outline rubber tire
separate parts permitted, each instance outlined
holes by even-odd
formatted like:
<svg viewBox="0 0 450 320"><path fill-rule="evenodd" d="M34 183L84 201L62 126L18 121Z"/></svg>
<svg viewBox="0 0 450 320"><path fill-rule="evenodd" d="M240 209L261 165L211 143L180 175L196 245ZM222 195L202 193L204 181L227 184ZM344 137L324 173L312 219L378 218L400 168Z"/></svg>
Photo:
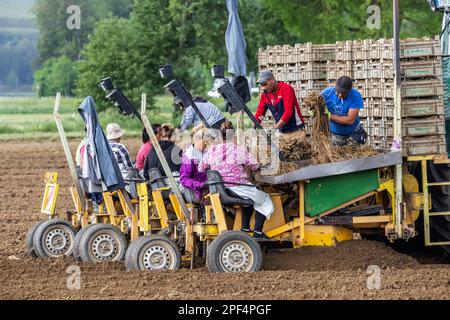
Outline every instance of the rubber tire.
<svg viewBox="0 0 450 320"><path fill-rule="evenodd" d="M254 260L253 264L251 268L248 272L256 272L261 270L263 263L263 253L261 248L258 242L254 238L243 232L239 231L225 231L216 238L211 242L207 249L206 260L206 265L209 271L214 273L221 272L230 272L223 268L220 262L220 252L225 245L231 241L241 241L247 244L250 248L254 256Z"/></svg>
<svg viewBox="0 0 450 320"><path fill-rule="evenodd" d="M149 270L144 268L139 262L139 256L143 247L150 243L154 241L162 241L169 245L174 252L175 260L173 267L166 270L177 270L181 268L182 259L180 250L176 245L169 237L161 235L152 235L148 236L142 236L137 239L131 244L126 256L125 264L128 270Z"/></svg>
<svg viewBox="0 0 450 320"><path fill-rule="evenodd" d="M91 238L101 231L108 231L115 234L122 248L121 252L112 259L103 261L102 262L118 261L122 261L124 260L128 245L127 241L123 233L116 227L109 224L94 224L85 231L80 240L79 247L78 247L80 255L82 261L88 263L96 263L100 262L93 259L90 254L89 245Z"/></svg>
<svg viewBox="0 0 450 320"><path fill-rule="evenodd" d="M134 241L131 242L128 247L125 256L125 266L127 271L137 270L133 264L131 262L131 254L133 251L136 244L140 238L144 237L146 236L141 236L143 237L140 237Z"/></svg>
<svg viewBox="0 0 450 320"><path fill-rule="evenodd" d="M160 235L169 237L169 228L164 228L160 230L156 233L156 235Z"/></svg>
<svg viewBox="0 0 450 320"><path fill-rule="evenodd" d="M68 228L68 230L72 232L72 239L76 238L75 237L76 231L70 223L65 220L61 219L53 219L45 221L38 226L33 236L33 247L36 254L38 258L44 258L51 257L47 253L42 245L42 238L46 230L51 227L58 225L63 225ZM68 256L72 254L73 248L73 242L70 249L60 256Z"/></svg>
<svg viewBox="0 0 450 320"><path fill-rule="evenodd" d="M41 224L45 222L45 220L43 221L39 221L34 224L29 230L27 233L26 238L26 247L27 253L26 251L26 256L36 258L37 256L34 250L33 243L33 238L35 233L37 229Z"/></svg>
<svg viewBox="0 0 450 320"><path fill-rule="evenodd" d="M81 239L81 238L84 234L86 230L87 229L92 226L94 226L91 224L81 229L80 228L76 235L74 239L74 243L73 254L74 259L78 261L81 261L79 246Z"/></svg>

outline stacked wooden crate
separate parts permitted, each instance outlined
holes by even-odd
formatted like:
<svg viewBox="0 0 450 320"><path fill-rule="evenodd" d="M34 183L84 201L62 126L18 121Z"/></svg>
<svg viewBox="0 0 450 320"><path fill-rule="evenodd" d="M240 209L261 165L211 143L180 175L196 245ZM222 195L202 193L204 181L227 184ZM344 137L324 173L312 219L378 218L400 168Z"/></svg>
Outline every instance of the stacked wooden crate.
<svg viewBox="0 0 450 320"><path fill-rule="evenodd" d="M362 40L353 42L352 53L353 58L352 65L352 74L351 76L354 80L354 88L358 90L363 96L364 100L364 107L360 112L360 118L368 134L368 144L377 149L385 149L389 148L392 140L393 133L394 99L393 47L393 42L390 40L381 39L379 40Z"/></svg>
<svg viewBox="0 0 450 320"><path fill-rule="evenodd" d="M402 41L401 46L401 70L403 78L402 85L402 110L403 122L402 126L404 139L403 144L404 153L408 155L435 154L446 153L445 126L444 95L442 75L442 60L441 56L440 43L438 38L432 39L423 39L419 40L413 39Z"/></svg>
<svg viewBox="0 0 450 320"><path fill-rule="evenodd" d="M294 88L304 116L308 119L308 114L303 105L303 99L313 90L319 91L334 84L340 76L350 76L354 81L354 88L360 91L364 98L364 108L360 113L360 118L368 133L368 144L377 149L390 150L393 136L394 96L394 79L393 46L392 40L381 39L379 40L365 40L338 42L332 45L315 45L311 43L269 47L259 50L259 62L260 70L272 70L276 79L290 83ZM442 65L438 38L429 39L425 38L420 40L414 39L403 40L401 44L402 94L403 140L404 156L410 155L446 153L445 138L445 125L443 101ZM307 126L307 133L311 130Z"/></svg>

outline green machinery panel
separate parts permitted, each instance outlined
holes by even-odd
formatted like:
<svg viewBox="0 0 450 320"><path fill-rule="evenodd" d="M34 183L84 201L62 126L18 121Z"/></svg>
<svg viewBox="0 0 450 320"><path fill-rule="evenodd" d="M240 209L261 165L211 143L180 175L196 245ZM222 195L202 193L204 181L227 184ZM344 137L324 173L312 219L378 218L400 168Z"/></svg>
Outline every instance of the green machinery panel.
<svg viewBox="0 0 450 320"><path fill-rule="evenodd" d="M378 169L373 169L364 171L350 173L341 175L324 177L310 180L310 182L305 184L305 214L311 217L319 215L323 212L338 206L344 203L376 189L379 187L379 182Z"/></svg>

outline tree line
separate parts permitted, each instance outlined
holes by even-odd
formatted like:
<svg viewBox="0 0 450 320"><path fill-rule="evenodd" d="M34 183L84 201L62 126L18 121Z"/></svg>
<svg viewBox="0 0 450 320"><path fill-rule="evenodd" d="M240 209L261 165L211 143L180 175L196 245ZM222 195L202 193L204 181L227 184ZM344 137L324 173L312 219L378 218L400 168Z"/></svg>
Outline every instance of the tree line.
<svg viewBox="0 0 450 320"><path fill-rule="evenodd" d="M163 80L159 79L158 69L161 64L172 63L176 76L182 79L186 86L196 93L203 93L213 84L209 72L211 65L219 63L226 64L227 58L224 37L228 21L228 14L225 0L77 0L81 15L81 29L69 30L66 26L68 15L66 10L73 2L68 0L37 0L34 8L39 29L38 51L40 56L36 62L35 85L40 96L52 95L58 90L67 95L93 95L101 107L107 106L102 103L104 94L98 87L99 80L108 75L136 102L141 92L147 92L150 97L162 92ZM307 42L322 43L332 43L339 40L392 37L392 0L339 1L335 0L239 0L239 13L244 29L250 70L257 71L257 49L269 45ZM420 0L401 0L401 15L402 37L418 37L439 34L441 15L432 13L426 1ZM367 20L371 13L367 9L375 4L380 10L380 29L367 28Z"/></svg>

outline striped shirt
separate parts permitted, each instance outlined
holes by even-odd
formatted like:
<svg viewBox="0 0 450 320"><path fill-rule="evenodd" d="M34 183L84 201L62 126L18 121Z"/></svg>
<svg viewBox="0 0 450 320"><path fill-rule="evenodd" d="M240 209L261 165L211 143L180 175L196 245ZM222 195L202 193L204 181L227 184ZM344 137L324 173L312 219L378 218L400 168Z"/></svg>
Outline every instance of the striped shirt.
<svg viewBox="0 0 450 320"><path fill-rule="evenodd" d="M123 144L114 142L113 141L109 141L109 143L114 154L120 169L122 173L126 173L128 168L132 168L134 167L127 149Z"/></svg>

